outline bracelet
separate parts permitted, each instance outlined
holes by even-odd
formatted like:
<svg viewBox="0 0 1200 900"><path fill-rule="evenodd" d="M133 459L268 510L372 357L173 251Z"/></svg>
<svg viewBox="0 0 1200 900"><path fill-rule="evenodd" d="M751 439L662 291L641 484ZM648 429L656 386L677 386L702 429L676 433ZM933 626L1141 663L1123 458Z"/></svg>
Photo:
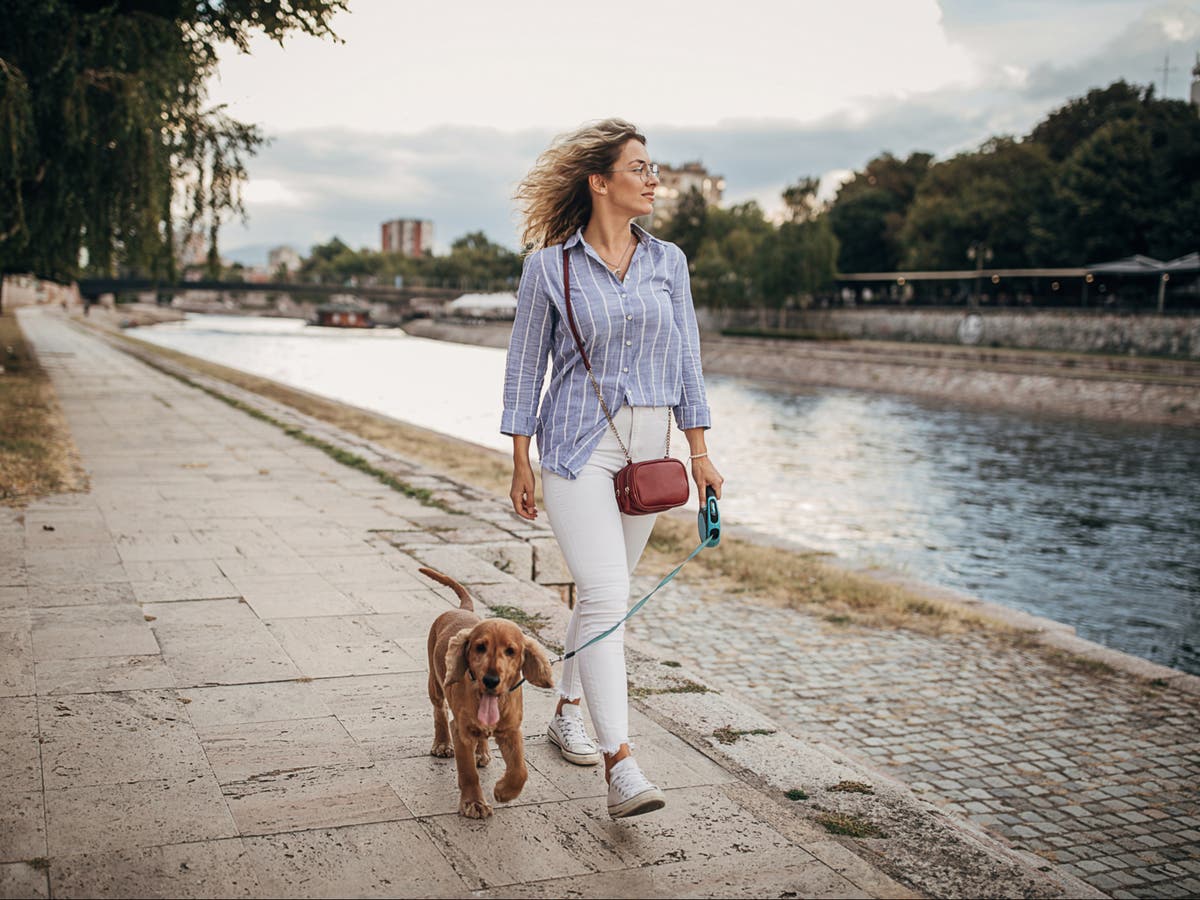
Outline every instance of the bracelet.
<svg viewBox="0 0 1200 900"><path fill-rule="evenodd" d="M689 456L689 460L692 461L703 458L706 458L708 455L707 450L706 452Z"/></svg>

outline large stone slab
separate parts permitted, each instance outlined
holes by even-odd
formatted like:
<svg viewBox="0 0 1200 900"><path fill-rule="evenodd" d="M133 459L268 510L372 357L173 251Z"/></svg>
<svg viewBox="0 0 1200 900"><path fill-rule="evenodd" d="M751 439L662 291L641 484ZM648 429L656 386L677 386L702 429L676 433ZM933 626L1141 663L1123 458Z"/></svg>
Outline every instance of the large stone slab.
<svg viewBox="0 0 1200 900"><path fill-rule="evenodd" d="M371 626L371 616L323 616L311 618L286 618L268 622L271 633L305 675L314 678L422 670L424 662L414 659L393 641L379 635Z"/></svg>
<svg viewBox="0 0 1200 900"><path fill-rule="evenodd" d="M257 872L263 896L300 896L317 898L370 897L412 897L461 896L467 888L427 832L415 821L370 824L243 839Z"/></svg>
<svg viewBox="0 0 1200 900"><path fill-rule="evenodd" d="M50 897L47 871L42 866L23 861L4 864L0 864L0 898L46 898Z"/></svg>
<svg viewBox="0 0 1200 900"><path fill-rule="evenodd" d="M197 728L197 734L215 774L222 785L251 780L264 775L272 776L313 767L365 767L370 765L369 758L333 716L319 718L230 724Z"/></svg>
<svg viewBox="0 0 1200 900"><path fill-rule="evenodd" d="M36 700L30 697L0 699L0 798L0 862L32 859L45 855L46 850Z"/></svg>
<svg viewBox="0 0 1200 900"><path fill-rule="evenodd" d="M162 779L184 781L209 773L209 763L174 691L137 691L133 692L80 694L38 699L38 709L41 726L43 779L46 790Z"/></svg>
<svg viewBox="0 0 1200 900"><path fill-rule="evenodd" d="M427 674L419 671L390 674L322 679L314 682L312 686L349 734L376 760L390 757L428 754L433 742L432 707L428 699Z"/></svg>
<svg viewBox="0 0 1200 900"><path fill-rule="evenodd" d="M34 663L39 696L51 696L65 694L146 690L176 687L175 677L159 655L92 657L69 659L51 659Z"/></svg>
<svg viewBox="0 0 1200 900"><path fill-rule="evenodd" d="M137 606L122 604L93 605L35 609L32 613L32 641L35 660L63 659L98 656L133 655L151 655L159 653L159 646L141 611Z"/></svg>
<svg viewBox="0 0 1200 900"><path fill-rule="evenodd" d="M32 585L28 588L28 605L32 607L49 608L53 607L133 604L138 601L131 584L126 581L114 582L88 582L76 584Z"/></svg>
<svg viewBox="0 0 1200 900"><path fill-rule="evenodd" d="M250 854L240 838L232 838L58 857L51 862L51 880L56 898L102 898L159 897L163 898L256 897L264 895Z"/></svg>
<svg viewBox="0 0 1200 900"><path fill-rule="evenodd" d="M578 804L565 802L526 806L497 807L493 817L486 820L467 819L456 813L425 818L421 821L460 876L472 890L476 890L555 878L585 875L622 868L626 865L612 849L608 838Z"/></svg>
<svg viewBox="0 0 1200 900"><path fill-rule="evenodd" d="M243 835L271 834L276 832L412 819L412 815L380 773L368 768L345 767L310 767L288 772L267 772L245 781L233 782L223 787L228 806Z"/></svg>
<svg viewBox="0 0 1200 900"><path fill-rule="evenodd" d="M34 658L31 637L31 616L29 608L0 609L0 697L29 696L35 693Z"/></svg>
<svg viewBox="0 0 1200 900"><path fill-rule="evenodd" d="M163 658L180 686L202 686L210 684L231 684L286 680L301 677L300 671L246 604L230 599L145 605L146 614L155 616L154 631L162 647Z"/></svg>
<svg viewBox="0 0 1200 900"><path fill-rule="evenodd" d="M45 792L49 853L53 857L235 836L237 831L217 781L210 773L189 779L163 779L122 784L105 784L49 790Z"/></svg>
<svg viewBox="0 0 1200 900"><path fill-rule="evenodd" d="M327 717L331 711L312 682L282 681L227 686L192 688L180 695L188 701L188 714L196 729L205 729L231 725Z"/></svg>
<svg viewBox="0 0 1200 900"><path fill-rule="evenodd" d="M144 603L238 597L240 593L224 575L212 558L167 561L155 560L126 563L126 569L133 583L133 588L138 602Z"/></svg>

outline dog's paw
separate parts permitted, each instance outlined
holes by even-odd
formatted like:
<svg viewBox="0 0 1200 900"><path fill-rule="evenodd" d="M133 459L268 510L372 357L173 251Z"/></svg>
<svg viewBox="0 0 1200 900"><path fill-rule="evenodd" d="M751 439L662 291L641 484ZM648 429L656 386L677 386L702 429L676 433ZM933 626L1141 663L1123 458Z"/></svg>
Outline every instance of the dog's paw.
<svg viewBox="0 0 1200 900"><path fill-rule="evenodd" d="M450 758L454 756L454 749L452 743L448 742L435 742L432 747L430 752L432 756L442 758Z"/></svg>
<svg viewBox="0 0 1200 900"><path fill-rule="evenodd" d="M477 767L486 767L490 762L492 758L491 754L487 749L482 751L477 751L475 758Z"/></svg>
<svg viewBox="0 0 1200 900"><path fill-rule="evenodd" d="M526 780L524 777L512 778L511 780L506 776L498 781L495 786L493 791L495 799L499 802L506 803L516 799L520 794L523 789Z"/></svg>
<svg viewBox="0 0 1200 900"><path fill-rule="evenodd" d="M479 819L490 817L493 813L492 807L483 800L470 800L463 798L460 802L459 808L460 814L468 818Z"/></svg>

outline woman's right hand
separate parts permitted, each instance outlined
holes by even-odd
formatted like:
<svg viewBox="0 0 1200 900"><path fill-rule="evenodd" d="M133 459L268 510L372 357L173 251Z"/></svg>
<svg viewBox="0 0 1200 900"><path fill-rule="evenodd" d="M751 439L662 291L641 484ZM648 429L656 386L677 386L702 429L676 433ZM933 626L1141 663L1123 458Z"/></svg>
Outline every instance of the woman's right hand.
<svg viewBox="0 0 1200 900"><path fill-rule="evenodd" d="M538 512L534 500L535 483L533 470L528 461L522 462L514 462L514 468L510 496L515 512L524 519L533 520L537 518Z"/></svg>

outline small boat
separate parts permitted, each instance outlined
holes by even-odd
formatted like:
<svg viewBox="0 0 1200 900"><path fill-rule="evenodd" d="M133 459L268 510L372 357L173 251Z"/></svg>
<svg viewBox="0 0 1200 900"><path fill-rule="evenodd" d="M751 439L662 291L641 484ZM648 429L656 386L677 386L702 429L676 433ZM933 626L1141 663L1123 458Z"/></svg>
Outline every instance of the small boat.
<svg viewBox="0 0 1200 900"><path fill-rule="evenodd" d="M373 328L374 324L368 310L347 306L330 304L318 307L315 314L315 318L311 323L319 326L349 328Z"/></svg>

